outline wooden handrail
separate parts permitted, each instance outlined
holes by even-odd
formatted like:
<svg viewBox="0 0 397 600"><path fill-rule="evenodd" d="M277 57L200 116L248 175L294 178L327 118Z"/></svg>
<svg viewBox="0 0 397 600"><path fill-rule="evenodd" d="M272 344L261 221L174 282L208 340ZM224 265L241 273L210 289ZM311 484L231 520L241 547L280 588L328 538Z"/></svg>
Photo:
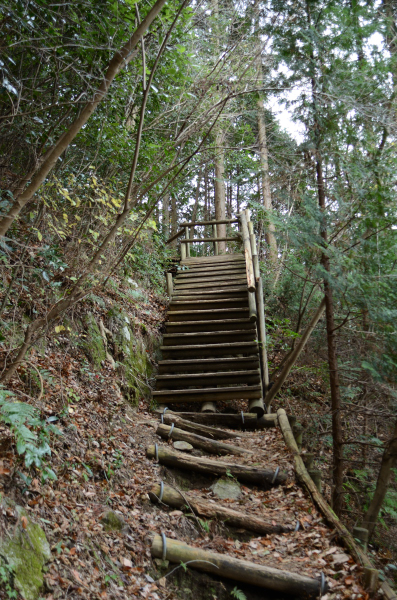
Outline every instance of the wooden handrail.
<svg viewBox="0 0 397 600"><path fill-rule="evenodd" d="M202 238L196 238L182 239L180 243L182 244L186 244L204 242L209 242L230 241L241 241L240 235L235 237L224 237Z"/></svg>
<svg viewBox="0 0 397 600"><path fill-rule="evenodd" d="M179 237L179 236L184 234L185 233L185 229L182 229L180 230L170 238L166 241L166 244L168 244L170 243Z"/></svg>
<svg viewBox="0 0 397 600"><path fill-rule="evenodd" d="M244 251L246 262L247 283L249 292L255 292L256 287L255 282L252 259L251 246L246 216L244 212L240 212L240 220L244 246Z"/></svg>

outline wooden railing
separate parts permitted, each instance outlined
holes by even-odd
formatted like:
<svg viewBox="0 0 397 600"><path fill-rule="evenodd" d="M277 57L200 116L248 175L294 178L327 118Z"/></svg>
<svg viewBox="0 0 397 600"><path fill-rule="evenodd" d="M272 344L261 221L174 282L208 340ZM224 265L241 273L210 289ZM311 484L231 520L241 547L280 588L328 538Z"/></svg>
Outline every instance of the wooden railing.
<svg viewBox="0 0 397 600"><path fill-rule="evenodd" d="M269 380L268 361L266 343L266 331L263 290L263 285L260 271L256 240L253 224L250 218L250 212L248 208L232 219L186 222L181 223L180 228L166 243L168 244L182 236L185 238L180 240L181 258L182 262L190 257L190 248L192 243L214 243L214 255L219 255L219 242L242 242L245 259L250 320L256 323L258 344L260 351L261 380L264 399L269 387ZM217 225L223 225L239 224L239 231L235 237L217 237ZM211 226L213 234L212 238L196 238L190 237L190 231L199 226ZM167 286L169 297L173 294L172 274L167 273ZM250 410L258 402L263 403L263 399L250 401ZM269 406L266 411L271 411Z"/></svg>

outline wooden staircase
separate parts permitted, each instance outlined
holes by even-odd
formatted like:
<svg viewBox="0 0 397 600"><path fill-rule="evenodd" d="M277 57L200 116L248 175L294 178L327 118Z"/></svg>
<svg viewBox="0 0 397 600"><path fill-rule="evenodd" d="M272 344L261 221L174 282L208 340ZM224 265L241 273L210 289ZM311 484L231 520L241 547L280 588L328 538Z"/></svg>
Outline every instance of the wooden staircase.
<svg viewBox="0 0 397 600"><path fill-rule="evenodd" d="M154 399L161 405L196 402L202 403L201 411L216 412L216 401L249 400L249 412L255 412L260 416L264 413L263 396L263 370L258 342L257 313L252 307L252 300L247 282L247 252L220 255L215 252L214 256L192 257L188 256L190 243L188 235L183 241L187 246L187 251L183 252L177 276L171 281L170 274L167 275L171 299L163 345L156 390L153 394Z"/></svg>

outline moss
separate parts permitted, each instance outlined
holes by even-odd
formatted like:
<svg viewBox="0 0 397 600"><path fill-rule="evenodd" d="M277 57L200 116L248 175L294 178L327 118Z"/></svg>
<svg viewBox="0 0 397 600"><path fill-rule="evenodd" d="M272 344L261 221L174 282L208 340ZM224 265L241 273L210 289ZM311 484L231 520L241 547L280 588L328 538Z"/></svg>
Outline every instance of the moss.
<svg viewBox="0 0 397 600"><path fill-rule="evenodd" d="M96 369L100 369L102 361L106 360L106 352L102 336L98 326L92 314L88 314L85 319L86 332L86 336L81 343L81 345Z"/></svg>
<svg viewBox="0 0 397 600"><path fill-rule="evenodd" d="M113 511L109 511L100 519L104 527L105 531L117 531L121 532L126 526L124 519Z"/></svg>
<svg viewBox="0 0 397 600"><path fill-rule="evenodd" d="M25 517L24 522L27 523L26 528L18 527L13 537L0 541L0 553L4 561L11 567L14 577L14 585L20 592L23 598L27 600L36 600L39 596L39 591L43 584L43 568L45 564L51 557L51 551L44 532L40 526L32 522L26 512L22 507L17 506L16 509L20 517Z"/></svg>

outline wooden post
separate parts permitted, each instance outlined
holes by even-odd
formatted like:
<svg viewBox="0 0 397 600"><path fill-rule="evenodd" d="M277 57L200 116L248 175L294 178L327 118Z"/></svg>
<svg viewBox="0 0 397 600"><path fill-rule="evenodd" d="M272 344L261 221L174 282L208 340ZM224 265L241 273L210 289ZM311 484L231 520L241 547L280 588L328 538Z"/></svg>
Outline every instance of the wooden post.
<svg viewBox="0 0 397 600"><path fill-rule="evenodd" d="M166 273L167 291L169 297L171 297L173 294L173 283L172 274L170 273Z"/></svg>
<svg viewBox="0 0 397 600"><path fill-rule="evenodd" d="M185 239L189 239L190 235L189 228L187 227L185 227ZM186 244L186 256L189 257L190 257L190 244Z"/></svg>
<svg viewBox="0 0 397 600"><path fill-rule="evenodd" d="M258 329L260 345L260 354L262 370L263 388L265 395L269 387L269 381L268 362L266 344L266 332L265 323L264 306L263 295L262 280L260 276L257 284L256 291L256 300L258 316ZM270 413L270 404L267 408L267 412Z"/></svg>
<svg viewBox="0 0 397 600"><path fill-rule="evenodd" d="M248 226L250 238L251 249L253 264L254 274L256 282L257 282L260 276L259 260L257 251L256 238L254 233L252 221L248 221Z"/></svg>
<svg viewBox="0 0 397 600"><path fill-rule="evenodd" d="M373 595L378 591L379 583L379 577L378 570L374 568L368 567L364 567L364 587L367 592Z"/></svg>
<svg viewBox="0 0 397 600"><path fill-rule="evenodd" d="M322 474L320 470L316 469L309 469L307 471L309 475L313 481L317 489L320 494L322 493L322 484L321 480Z"/></svg>
<svg viewBox="0 0 397 600"><path fill-rule="evenodd" d="M253 292L249 292L248 294L249 308L249 317L251 322L256 322L257 320L257 310L255 298L255 293Z"/></svg>
<svg viewBox="0 0 397 600"><path fill-rule="evenodd" d="M369 534L368 529L361 527L354 527L353 530L353 537L357 540L358 540L360 544L364 551L365 553L367 550Z"/></svg>
<svg viewBox="0 0 397 600"><path fill-rule="evenodd" d="M218 243L216 240L214 243L214 253L216 256L220 254L219 253ZM212 225L213 234L213 238L217 238L217 225L215 224Z"/></svg>
<svg viewBox="0 0 397 600"><path fill-rule="evenodd" d="M301 455L303 461L306 468L307 469L311 469L313 465L314 459L314 455L311 453L306 453ZM289 418L289 419L291 423L291 418Z"/></svg>
<svg viewBox="0 0 397 600"><path fill-rule="evenodd" d="M252 258L251 247L248 228L245 214L243 211L240 215L241 224L243 241L244 245L244 251L246 263L247 280L248 290L254 292L256 288L255 283L255 279L254 275Z"/></svg>
<svg viewBox="0 0 397 600"><path fill-rule="evenodd" d="M292 428L295 438L296 442L298 446L299 450L301 450L303 441L303 433L304 429L302 425L300 423L296 423Z"/></svg>

